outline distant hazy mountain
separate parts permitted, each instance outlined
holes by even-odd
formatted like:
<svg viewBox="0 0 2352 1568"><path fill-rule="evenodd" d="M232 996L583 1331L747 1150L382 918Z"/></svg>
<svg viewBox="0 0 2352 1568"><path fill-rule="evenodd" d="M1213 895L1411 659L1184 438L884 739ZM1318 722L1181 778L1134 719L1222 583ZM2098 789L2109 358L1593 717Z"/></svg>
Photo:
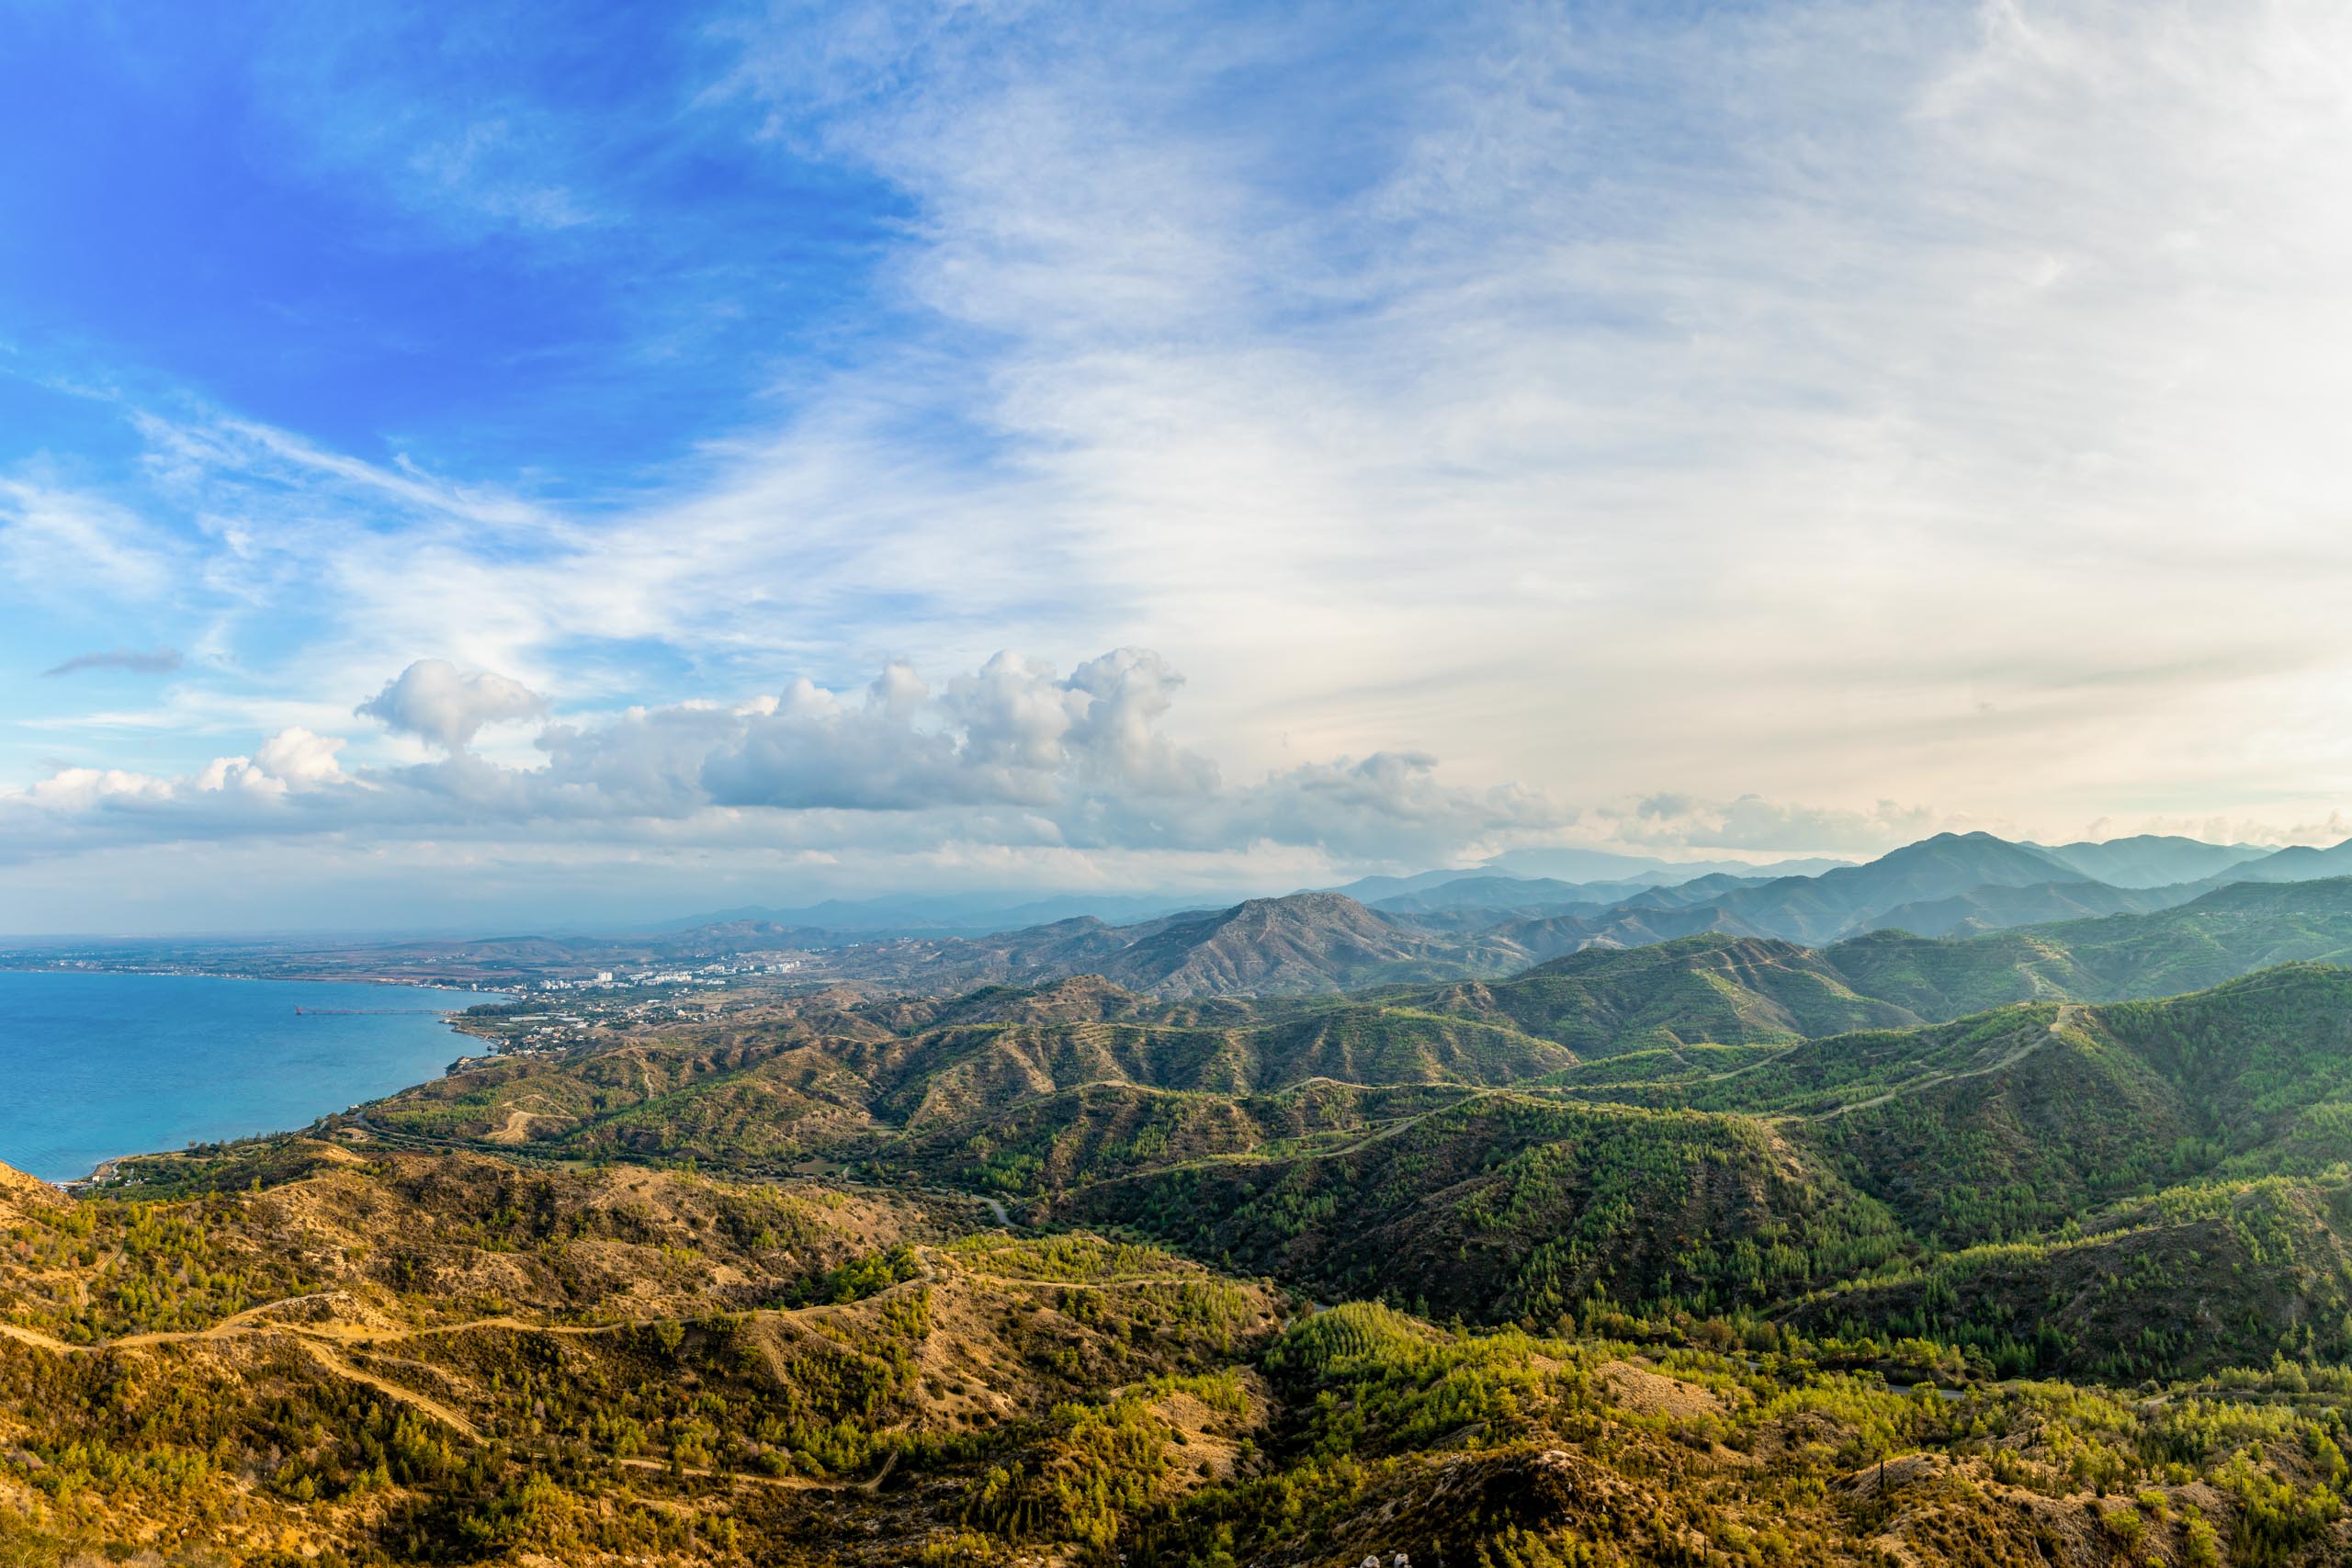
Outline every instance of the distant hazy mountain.
<svg viewBox="0 0 2352 1568"><path fill-rule="evenodd" d="M1301 994L1510 972L1533 962L1529 953L1494 933L1458 934L1382 914L1336 893L1310 893L1244 902L1220 910L1186 912L1118 928L1088 917L979 938L886 941L837 949L812 962L808 975L862 980L938 995L994 984L1038 985L1070 975L1097 974L1132 990L1164 998Z"/></svg>
<svg viewBox="0 0 2352 1568"><path fill-rule="evenodd" d="M2352 877L2299 883L2232 885L2160 911L2012 929L1958 942L1887 930L1842 942L1821 954L1859 993L1896 1002L1932 1021L2018 1002L2060 998L2101 1001L2174 995L2222 983L2256 969L2286 963L2352 964Z"/></svg>
<svg viewBox="0 0 2352 1568"><path fill-rule="evenodd" d="M1720 861L1668 862L1653 858L1573 848L1534 848L1510 851L1491 859L1481 868L1484 872L1525 877L1549 877L1583 882L1641 880L1660 885L1677 884L1720 872L1736 875L1814 875L1851 863L1845 861L1817 857L1758 863Z"/></svg>
<svg viewBox="0 0 2352 1568"><path fill-rule="evenodd" d="M1625 897L1618 907L1624 909L1679 909L1702 905L1738 890L1760 886L1780 878L1770 876L1744 875L1718 873L1679 885L1652 887Z"/></svg>
<svg viewBox="0 0 2352 1568"><path fill-rule="evenodd" d="M2151 888L2217 878L2233 867L2271 855L2273 852L2262 846L2242 844L2218 845L2179 836L2142 835L2100 842L2077 842L2055 846L2030 845L2085 876L2121 888Z"/></svg>
<svg viewBox="0 0 2352 1568"><path fill-rule="evenodd" d="M1773 936L1811 944L1875 928L1891 910L1970 894L1984 888L2036 886L2079 877L2044 852L1979 833L1940 835L1901 848L1864 865L1839 867L1812 877L1787 877L1728 891L1703 908L1720 915L1719 930Z"/></svg>
<svg viewBox="0 0 2352 1568"><path fill-rule="evenodd" d="M2326 849L2300 846L2289 847L2230 867L2226 871L2206 879L2207 885L2218 886L2245 882L2281 883L2314 880L2352 874L2352 839Z"/></svg>
<svg viewBox="0 0 2352 1568"><path fill-rule="evenodd" d="M2236 882L2290 882L2352 873L2352 845L2275 852L2159 835L2045 848L1976 832L1937 835L1860 865L1810 861L1820 871L1760 876L1756 866L1659 862L1581 849L1514 852L1483 868L1364 878L1337 889L1202 909L1151 897L1067 897L1013 904L988 895L826 903L791 910L726 912L649 946L678 953L793 947L831 950L821 971L933 992L1095 971L1159 997L1313 992L1397 980L1493 975L1594 947L1634 948L1708 932L1819 945L1889 928L1937 938L2165 908ZM1597 880L1500 872L1504 865L1634 873Z"/></svg>
<svg viewBox="0 0 2352 1568"><path fill-rule="evenodd" d="M1532 960L1541 962L1595 947L1638 948L1707 932L1753 937L1770 934L1724 912L1718 906L1704 903L1679 908L1616 908L1595 915L1557 915L1510 920L1491 928L1485 935L1525 951Z"/></svg>
<svg viewBox="0 0 2352 1568"><path fill-rule="evenodd" d="M2185 890L2177 886L2147 889L2111 886L2102 883L2078 881L2018 887L1986 886L1939 899L1922 900L1883 910L1870 917L1870 929L1905 931L1924 936L1964 936L2015 927L2164 909L2182 901Z"/></svg>
<svg viewBox="0 0 2352 1568"><path fill-rule="evenodd" d="M1384 916L1352 900L1332 894L1299 894L1282 898L1252 900L1225 910L1167 920L1105 965L1102 973L1117 984L1166 998L1310 993L1395 981L1445 977L1482 965L1461 943ZM1517 951L1493 948L1494 967L1510 967L1525 959Z"/></svg>
<svg viewBox="0 0 2352 1568"><path fill-rule="evenodd" d="M1908 1009L1859 995L1821 953L1775 940L1705 934L1633 950L1587 949L1503 980L1460 982L1415 996L1390 998L1392 1005L1418 1012L1483 1018L1568 1046L1586 1061L1632 1051L1693 1045L1731 1046L1875 1028L1913 1026L1923 1021Z"/></svg>
<svg viewBox="0 0 2352 1568"><path fill-rule="evenodd" d="M656 934L753 923L804 931L838 933L864 940L890 936L972 936L1015 931L1078 918L1132 923L1171 912L1229 902L1229 897L1164 895L1066 895L1045 897L1002 893L884 897L867 900L831 900L793 908L742 907L684 917L650 928Z"/></svg>
<svg viewBox="0 0 2352 1568"><path fill-rule="evenodd" d="M1369 905L1384 900L1419 894L1456 881L1481 877L1488 874L1477 869L1430 870L1410 875L1372 875L1329 888L1303 890L1334 893Z"/></svg>
<svg viewBox="0 0 2352 1568"><path fill-rule="evenodd" d="M1840 866L1813 876L1784 876L1763 880L1721 873L1676 886L1647 889L1600 913L1577 910L1505 921L1491 932L1544 960L1590 946L1634 947L1708 931L1818 944L1873 930L1898 927L1937 935L2168 907L2196 895L2196 885L2146 892L2119 889L2086 877L2039 847L2011 843L1985 833L1937 835L1860 866Z"/></svg>
<svg viewBox="0 0 2352 1568"><path fill-rule="evenodd" d="M1576 905L1600 910L1652 888L1642 882L1572 883L1552 878L1524 878L1492 875L1464 876L1419 890L1365 901L1384 912L1414 916L1448 911L1524 911Z"/></svg>
<svg viewBox="0 0 2352 1568"><path fill-rule="evenodd" d="M1424 872L1408 876L1368 876L1328 890L1390 913L1421 917L1486 908L1497 911L1496 919L1525 919L1566 912L1569 906L1587 905L1598 909L1649 895L1645 907L1668 908L1699 901L1733 887L1791 875L1810 876L1850 863L1815 858L1758 865L1714 862L1674 863L1583 850L1532 850L1507 853L1476 869Z"/></svg>

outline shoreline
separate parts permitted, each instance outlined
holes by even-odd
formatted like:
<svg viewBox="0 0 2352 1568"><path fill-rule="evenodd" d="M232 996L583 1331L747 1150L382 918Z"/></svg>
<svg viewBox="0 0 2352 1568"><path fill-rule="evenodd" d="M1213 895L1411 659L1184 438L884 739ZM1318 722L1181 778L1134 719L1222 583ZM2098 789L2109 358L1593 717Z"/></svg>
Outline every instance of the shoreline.
<svg viewBox="0 0 2352 1568"><path fill-rule="evenodd" d="M486 981L478 985L382 974L357 975L329 973L267 974L199 968L161 968L29 962L0 957L0 974L102 975L122 976L197 978L271 983L393 986L429 990L497 996L511 1002L521 995L510 983Z"/></svg>
<svg viewBox="0 0 2352 1568"><path fill-rule="evenodd" d="M0 961L0 975L48 974L117 978L180 978L286 982L294 984L390 986L440 993L457 993L509 1003L518 998L520 992L447 982L434 983L385 976L270 976L194 970L21 964ZM0 1154L0 1162L74 1199L92 1195L116 1177L126 1161L181 1152L171 1148L133 1149L104 1157L82 1176L62 1179L37 1176ZM431 1017L440 1028L465 1040L478 1042L483 1038L458 1026L466 1007L415 1010L416 1017ZM276 1127L206 1142L232 1143L302 1132L300 1127ZM450 1077L449 1063L437 1071L370 1098L380 1099ZM349 1113L353 1104L321 1110L307 1126L329 1117ZM303 1010L306 1016L335 1017L336 1009Z"/></svg>

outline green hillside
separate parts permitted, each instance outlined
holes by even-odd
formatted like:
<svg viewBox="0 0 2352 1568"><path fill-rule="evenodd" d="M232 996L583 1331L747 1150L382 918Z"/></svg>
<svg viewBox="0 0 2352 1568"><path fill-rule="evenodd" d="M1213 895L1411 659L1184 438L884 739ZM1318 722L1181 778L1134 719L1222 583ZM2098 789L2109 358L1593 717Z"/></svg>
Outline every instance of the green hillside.
<svg viewBox="0 0 2352 1568"><path fill-rule="evenodd" d="M2052 1289L2052 1269L2099 1269L2104 1315L2052 1319L2024 1364L2185 1369L2210 1366L2229 1348L2295 1341L2294 1291L2256 1292L2224 1337L2190 1335L2198 1295L2241 1266L2275 1266L2278 1251L2217 1249L2195 1229L2166 1235L2104 1215L2163 1191L2177 1210L2204 1179L2342 1168L2352 1116L2352 972L2301 964L2165 1002L2014 1006L1946 1024L1746 1047L1661 1046L1555 1073L1544 1092L1473 1091L1430 1109L1328 1087L1310 1118L1275 1101L1083 1096L931 1144L924 1168L984 1181L1083 1223L1127 1224L1200 1256L1339 1295L1377 1292L1476 1318L1538 1321L1595 1300L1634 1314L1771 1311L1838 1287L1838 1317L1806 1305L1798 1320L1843 1330L1913 1333L1941 1290L1927 1267L1984 1269L1951 1326L2017 1360L2016 1326ZM2123 1360L2106 1331L2138 1294L2154 1337ZM2324 1257L2335 1244L2308 1226L2303 1256ZM2132 1234L2079 1242L2086 1224Z"/></svg>
<svg viewBox="0 0 2352 1568"><path fill-rule="evenodd" d="M1872 1339L1810 1327L1875 1294L1922 1293L1907 1276L1814 1299L1790 1318L1634 1321L1595 1311L1549 1331L1463 1331L1371 1301L1315 1303L1117 1236L1005 1229L920 1195L728 1182L648 1169L528 1173L495 1158L387 1150L359 1138L158 1158L188 1194L153 1201L67 1198L0 1170L0 1560L19 1567L463 1563L636 1568L829 1564L925 1568L1334 1568L1367 1559L1474 1568L2113 1567L2117 1562L2323 1568L2352 1552L2341 1407L2352 1378L2292 1356L2142 1392L1989 1378L2002 1342L1951 1304L2000 1269L1972 1255L1933 1302L1871 1305L1970 1342ZM2239 1265L2305 1194L2247 1189L2217 1204ZM2120 1287L2059 1318L2057 1331L2104 1334ZM2316 1300L2319 1257L2265 1276ZM2251 1354L2262 1345L2215 1318L2213 1339Z"/></svg>
<svg viewBox="0 0 2352 1568"><path fill-rule="evenodd" d="M1837 970L1810 950L1781 942L1710 934L1634 949L1588 949L1501 981L1463 983L1429 993L1416 1003L1425 1012L1503 1020L1528 1033L1566 1044L1584 1059L1660 1046L1788 1040L1866 1027L1917 1023L1918 1017L1904 1008L1858 994Z"/></svg>
<svg viewBox="0 0 2352 1568"><path fill-rule="evenodd" d="M2009 1375L2059 1370L2120 1382L2286 1360L2340 1364L2352 1357L2352 1186L2340 1178L2317 1185L2279 1178L2170 1190L2098 1216L2086 1235L2069 1225L2052 1241L1984 1246L1934 1256L1891 1277L1854 1281L1792 1306L1784 1321L1817 1335L1917 1337L1963 1348L1994 1374Z"/></svg>
<svg viewBox="0 0 2352 1568"><path fill-rule="evenodd" d="M1898 1253L1903 1238L1889 1214L1755 1119L1577 1104L1493 1091L1381 1125L1341 1145L1203 1159L1135 1176L1081 1185L1053 1201L1053 1212L1092 1223L1127 1224L1195 1253L1335 1294L1388 1294L1442 1314L1545 1322L1592 1295L1634 1308L1711 1313L1757 1305L1880 1264Z"/></svg>
<svg viewBox="0 0 2352 1568"><path fill-rule="evenodd" d="M1721 934L1631 951L1589 951L1501 980L1396 987L1338 998L1154 999L1093 977L929 999L815 992L752 1024L673 1028L620 1047L496 1063L368 1110L372 1134L530 1159L632 1159L771 1177L825 1168L989 1196L1025 1218L1126 1227L1207 1261L1288 1282L1325 1299L1370 1295L1487 1324L1617 1312L1646 1323L1741 1313L1837 1334L1940 1338L2046 1371L2199 1370L2248 1347L2301 1343L2288 1288L2255 1292L2226 1334L2190 1334L2216 1281L2275 1264L2275 1252L2219 1249L2201 1230L2113 1221L2132 1204L2273 1174L2326 1184L2352 1155L2352 971L2292 964L2181 997L2113 1003L2029 999L1925 1024L1959 998L2122 989L2332 938L2352 886L2317 883L2229 890L2170 911L1952 942L1881 934L1823 952ZM2099 1268L2101 1307L2073 1319L2045 1310L2065 1278ZM2126 1356L2109 1331L2143 1308L2151 1338ZM2297 1257L2324 1259L2334 1243L2301 1221Z"/></svg>
<svg viewBox="0 0 2352 1568"><path fill-rule="evenodd" d="M2228 886L2169 909L2008 931L1961 941L1938 941L1887 931L1844 942L1824 951L1822 958L1859 993L1893 1001L1926 1018L1943 1019L2017 1001L2064 998L2100 1001L2167 996L2215 986L2253 971L2289 962L2341 962L2352 955L2352 877L2332 880Z"/></svg>
<svg viewBox="0 0 2352 1568"><path fill-rule="evenodd" d="M2318 883L2228 890L2169 911L1948 942L1885 933L1822 951L1721 933L1634 951L1594 950L1498 980L1402 983L1345 996L1154 998L1091 976L943 997L799 987L560 1051L499 1056L287 1139L140 1159L91 1198L0 1183L0 1559L55 1568L117 1539L223 1539L252 1562L826 1562L1320 1568L1409 1549L1417 1564L1996 1565L2325 1564L2352 1552L2352 970L2290 961L2184 994L2102 1000L2279 954L2334 953L2351 889Z"/></svg>

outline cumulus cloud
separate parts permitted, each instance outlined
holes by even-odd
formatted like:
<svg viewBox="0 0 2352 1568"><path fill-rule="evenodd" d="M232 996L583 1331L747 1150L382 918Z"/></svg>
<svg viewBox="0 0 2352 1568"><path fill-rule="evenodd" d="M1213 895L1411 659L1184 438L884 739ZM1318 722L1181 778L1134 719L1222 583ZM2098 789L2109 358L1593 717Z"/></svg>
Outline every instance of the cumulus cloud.
<svg viewBox="0 0 2352 1568"><path fill-rule="evenodd" d="M177 649L164 646L151 650L114 649L75 655L42 671L44 677L58 677L92 670L119 670L136 673L160 674L176 671L182 665L182 657Z"/></svg>
<svg viewBox="0 0 2352 1568"><path fill-rule="evenodd" d="M63 769L14 795L0 796L0 850L40 851L39 841L8 841L6 827L28 828L25 807L38 808L48 829L62 829L61 847L78 847L83 840L109 837L105 829L93 831L89 818L106 812L145 818L145 829L132 830L131 836L169 838L177 833L204 834L236 822L222 816L223 806L240 801L277 804L292 795L348 783L334 755L345 742L291 727L263 740L252 755L219 756L187 776L165 776L122 769L78 767Z"/></svg>
<svg viewBox="0 0 2352 1568"><path fill-rule="evenodd" d="M1045 661L1000 651L974 673L956 676L935 698L909 664L896 660L852 704L803 680L771 703L729 716L698 774L711 799L721 805L902 810L956 806L1053 807L1079 790L1105 790L1156 795L1202 795L1216 791L1219 773L1212 760L1181 750L1155 730L1182 681L1155 652L1125 648L1081 663L1065 679ZM691 714L639 715L593 738L566 734L550 746L560 767L628 740L648 725L661 725L672 738L698 722Z"/></svg>
<svg viewBox="0 0 2352 1568"><path fill-rule="evenodd" d="M254 765L268 775L297 786L317 786L343 778L337 754L347 743L340 738L322 737L301 727L291 727L270 738L254 752Z"/></svg>
<svg viewBox="0 0 2352 1568"><path fill-rule="evenodd" d="M1442 783L1432 756L1393 751L1279 770L1254 781L1228 783L1215 759L1179 745L1159 729L1183 680L1157 652L1130 647L1080 662L1066 676L1046 661L1003 652L934 691L906 661L893 661L863 691L843 694L798 680L778 695L727 710L706 703L634 709L603 724L551 725L539 740L548 763L530 774L501 774L549 810L618 809L668 817L708 807L805 813L956 814L960 835L1078 849L1239 852L1257 842L1315 847L1354 857L1455 851L1489 834L1562 821L1561 809L1538 793L1516 788L1467 790ZM414 770L413 782L484 799L506 787L477 762Z"/></svg>
<svg viewBox="0 0 2352 1568"><path fill-rule="evenodd" d="M342 738L294 725L180 775L102 767L66 768L0 800L0 860L17 863L163 844L196 851L234 840L410 846L446 855L469 843L486 857L563 857L569 864L764 864L799 886L854 892L888 866L899 883L1287 888L1366 870L1471 863L1514 847L1566 844L1642 852L1871 855L1943 829L2007 828L1890 799L1856 807L1658 791L1577 811L1540 787L1454 784L1430 752L1396 748L1238 775L1169 733L1184 678L1154 650L1125 647L1069 668L1008 651L938 681L895 659L867 682L831 687L803 678L748 702L695 700L550 719L527 763L476 753L467 744L483 723L548 713L546 699L498 676L467 677L444 661L418 661L361 707L442 751L429 761L368 761Z"/></svg>
<svg viewBox="0 0 2352 1568"><path fill-rule="evenodd" d="M375 718L395 732L415 736L453 752L463 750L484 726L496 722L524 720L542 716L549 710L547 700L518 682L492 671L463 672L444 659L419 659L354 710L356 716Z"/></svg>
<svg viewBox="0 0 2352 1568"><path fill-rule="evenodd" d="M1238 783L1161 730L1183 680L1157 652L1130 647L1080 662L1066 676L1047 661L1004 652L933 687L905 660L892 660L865 687L840 693L801 678L777 694L734 705L692 701L547 725L537 739L538 764L511 767L473 753L466 745L483 723L547 713L544 698L496 675L465 675L440 660L415 662L357 711L439 745L447 755L420 764L345 767L342 739L294 727L183 778L92 769L67 770L0 804L0 843L26 854L98 838L331 832L601 838L616 845L650 839L795 847L814 854L882 847L898 853L989 847L1075 853L1252 856L1271 847L1345 861L1457 854L1518 831L1555 829L1570 817L1541 793L1519 788L1466 789L1443 783L1433 756L1400 750L1301 765Z"/></svg>

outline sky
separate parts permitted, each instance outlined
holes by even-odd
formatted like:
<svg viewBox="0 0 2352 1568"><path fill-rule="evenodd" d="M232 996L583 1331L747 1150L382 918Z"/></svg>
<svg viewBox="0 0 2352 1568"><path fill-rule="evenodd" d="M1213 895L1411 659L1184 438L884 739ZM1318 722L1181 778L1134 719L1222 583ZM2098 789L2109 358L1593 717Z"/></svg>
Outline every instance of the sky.
<svg viewBox="0 0 2352 1568"><path fill-rule="evenodd" d="M2341 457L2352 387L2352 14L2325 4L1213 5L150 5L1 0L0 405L0 931L473 929L931 890L1272 891L1566 844L1678 858L1861 857L1945 829L2061 840L2153 830L2272 843L2339 841L2352 774L2352 468Z"/></svg>

